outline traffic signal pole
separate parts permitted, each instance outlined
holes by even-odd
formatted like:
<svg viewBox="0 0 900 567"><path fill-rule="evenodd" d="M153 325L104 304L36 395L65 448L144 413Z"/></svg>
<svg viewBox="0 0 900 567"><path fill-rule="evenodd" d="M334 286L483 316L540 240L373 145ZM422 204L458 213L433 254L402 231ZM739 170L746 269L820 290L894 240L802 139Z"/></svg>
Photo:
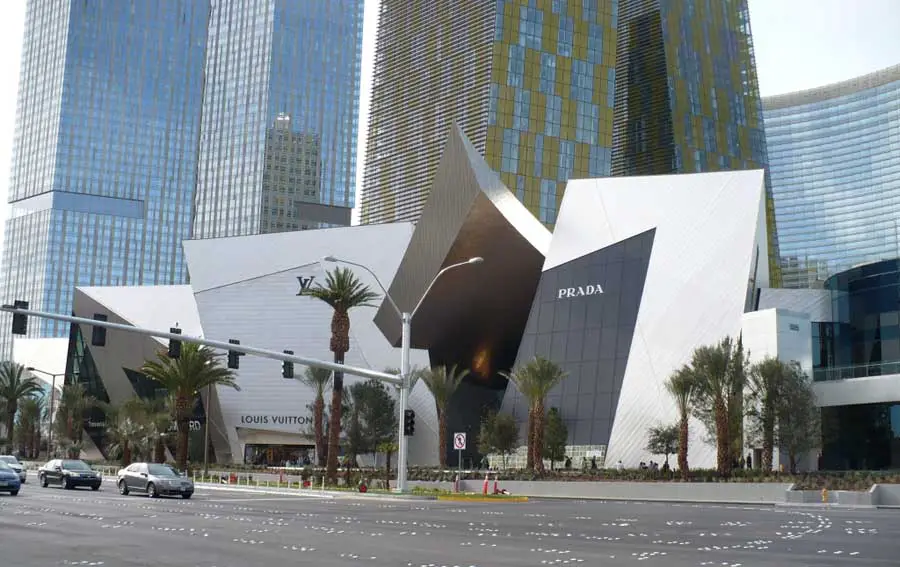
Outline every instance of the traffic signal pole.
<svg viewBox="0 0 900 567"><path fill-rule="evenodd" d="M256 356L308 366L323 368L329 370L376 380L401 387L402 393L404 380L396 375L383 372L290 354L245 345L213 340L146 328L79 317L20 308L13 305L0 305L0 311L31 317L49 319L84 325L96 326L148 336L192 343L226 351L234 351ZM401 435L401 443L405 444Z"/></svg>

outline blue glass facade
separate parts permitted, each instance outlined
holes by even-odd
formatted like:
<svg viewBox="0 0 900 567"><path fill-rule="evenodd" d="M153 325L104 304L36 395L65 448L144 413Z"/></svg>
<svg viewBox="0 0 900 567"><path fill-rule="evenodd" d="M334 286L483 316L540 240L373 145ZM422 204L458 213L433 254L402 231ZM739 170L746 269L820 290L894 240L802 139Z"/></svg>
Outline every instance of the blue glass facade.
<svg viewBox="0 0 900 567"><path fill-rule="evenodd" d="M335 224L349 224L354 197L363 16L363 0L212 0L211 7L199 163L194 238L205 238L253 234ZM266 146L281 118L290 123L290 138L301 140L293 152ZM311 146L318 144L318 160L292 174ZM275 190L265 190L280 173L286 174ZM309 179L316 178L316 190L309 190Z"/></svg>
<svg viewBox="0 0 900 567"><path fill-rule="evenodd" d="M30 0L27 8L9 198L11 207L3 259L2 286L4 300L27 299L32 307L54 312L70 312L74 286L180 284L187 280L180 241L190 236L196 171L209 6L195 0L110 0L72 1ZM29 334L36 336L68 336L68 324L43 320L31 322ZM8 321L0 323L0 349L9 352Z"/></svg>
<svg viewBox="0 0 900 567"><path fill-rule="evenodd" d="M822 88L764 99L764 113L784 287L821 287L828 276L859 264L900 256L900 111L900 65L875 73Z"/></svg>

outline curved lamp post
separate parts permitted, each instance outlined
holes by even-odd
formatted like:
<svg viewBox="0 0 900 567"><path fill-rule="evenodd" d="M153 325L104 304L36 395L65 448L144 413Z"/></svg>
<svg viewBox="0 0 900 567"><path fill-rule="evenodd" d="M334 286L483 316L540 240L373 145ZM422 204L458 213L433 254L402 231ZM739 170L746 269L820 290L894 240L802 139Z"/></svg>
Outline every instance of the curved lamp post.
<svg viewBox="0 0 900 567"><path fill-rule="evenodd" d="M56 396L56 381L57 377L64 377L66 373L52 373L29 366L25 370L32 373L42 374L50 377L52 381L50 397L49 412L48 439L47 438L48 454L52 454L52 449L53 431L52 431L54 416L54 403Z"/></svg>
<svg viewBox="0 0 900 567"><path fill-rule="evenodd" d="M481 263L485 260L481 257L473 257L468 260L450 265L442 269L436 274L411 312L404 312L398 306L376 274L368 267L362 264L330 256L325 256L322 261L326 262L347 264L363 269L373 277L400 318L402 325L401 354L401 380L399 402L398 466L396 492L407 492L407 472L408 453L407 440L403 430L403 417L407 409L410 386L410 343L411 323L412 319L439 278L447 272L453 269L469 265Z"/></svg>

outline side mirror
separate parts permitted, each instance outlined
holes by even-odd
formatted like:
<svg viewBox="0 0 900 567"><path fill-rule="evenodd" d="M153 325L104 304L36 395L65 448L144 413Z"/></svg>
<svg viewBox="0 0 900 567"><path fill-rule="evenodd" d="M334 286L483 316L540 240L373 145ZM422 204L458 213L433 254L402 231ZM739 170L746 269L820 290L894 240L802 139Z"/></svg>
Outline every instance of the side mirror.
<svg viewBox="0 0 900 567"><path fill-rule="evenodd" d="M148 473L140 473L142 477L146 478L148 477Z"/></svg>
<svg viewBox="0 0 900 567"><path fill-rule="evenodd" d="M55 466L57 467L54 467L54 470L57 472L59 472L63 469L59 466Z"/></svg>

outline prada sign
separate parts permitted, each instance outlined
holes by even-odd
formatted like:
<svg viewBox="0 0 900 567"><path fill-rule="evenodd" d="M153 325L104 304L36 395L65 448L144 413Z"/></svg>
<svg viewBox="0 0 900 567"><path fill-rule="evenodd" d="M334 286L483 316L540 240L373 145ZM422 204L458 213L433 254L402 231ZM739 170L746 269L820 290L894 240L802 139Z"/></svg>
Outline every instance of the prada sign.
<svg viewBox="0 0 900 567"><path fill-rule="evenodd" d="M562 288L558 289L558 299L564 299L602 294L603 292L602 288L600 284L589 284L591 285Z"/></svg>
<svg viewBox="0 0 900 567"><path fill-rule="evenodd" d="M296 276L299 284L299 289L296 295L300 296L311 289L312 284L316 276Z"/></svg>

